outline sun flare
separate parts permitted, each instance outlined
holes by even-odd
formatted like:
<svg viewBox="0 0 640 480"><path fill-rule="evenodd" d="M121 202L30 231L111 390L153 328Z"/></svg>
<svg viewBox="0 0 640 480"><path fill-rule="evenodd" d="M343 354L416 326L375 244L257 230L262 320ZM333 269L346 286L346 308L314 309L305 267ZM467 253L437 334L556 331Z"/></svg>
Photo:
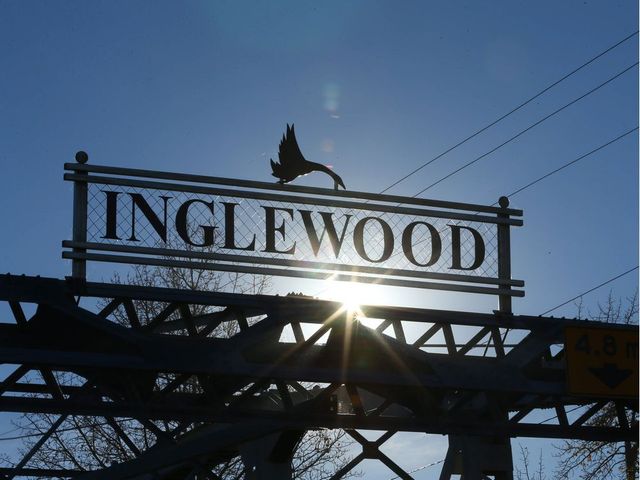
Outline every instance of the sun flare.
<svg viewBox="0 0 640 480"><path fill-rule="evenodd" d="M352 300L347 300L342 303L341 311L346 312L349 318L361 320L365 318L365 316L361 308L360 304Z"/></svg>
<svg viewBox="0 0 640 480"><path fill-rule="evenodd" d="M357 302L351 299L347 299L349 300L342 301L343 309L350 313L356 313L360 312L361 313L360 303Z"/></svg>
<svg viewBox="0 0 640 480"><path fill-rule="evenodd" d="M341 311L346 311L352 318L356 318L367 327L374 328L381 322L377 319L368 319L362 311L362 305L378 305L384 302L379 293L373 290L370 285L356 283L342 282L328 280L326 289L322 292L322 298L342 303Z"/></svg>
<svg viewBox="0 0 640 480"><path fill-rule="evenodd" d="M370 289L367 289L367 285L357 283L343 282L328 280L327 285L322 293L321 297L325 299L340 302L348 309L354 310L359 309L360 305L364 305L376 303L375 298Z"/></svg>
<svg viewBox="0 0 640 480"><path fill-rule="evenodd" d="M324 299L342 303L347 306L354 307L362 305L379 304L380 300L372 290L370 285L353 282L340 282L333 280L327 280L320 297Z"/></svg>

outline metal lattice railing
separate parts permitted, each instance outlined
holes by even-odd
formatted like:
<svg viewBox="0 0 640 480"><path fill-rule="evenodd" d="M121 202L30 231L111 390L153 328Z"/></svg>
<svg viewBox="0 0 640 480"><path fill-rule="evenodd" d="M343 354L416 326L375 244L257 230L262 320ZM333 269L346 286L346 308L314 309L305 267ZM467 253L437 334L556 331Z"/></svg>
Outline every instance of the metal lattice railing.
<svg viewBox="0 0 640 480"><path fill-rule="evenodd" d="M507 203L494 207L353 192L339 192L316 188L281 186L264 183L94 166L67 164L65 168L77 171L64 177L75 182L74 238L63 245L73 250L62 253L78 265L87 260L96 260L134 263L313 278L326 278L333 274L335 279L522 297L523 282L511 279L509 237L510 227L521 225L521 211L509 209ZM141 177L167 180L172 183L146 180ZM219 188L220 184L236 188Z"/></svg>
<svg viewBox="0 0 640 480"><path fill-rule="evenodd" d="M386 269L444 273L464 270L452 268L452 226L461 227L461 267L468 267L475 262L474 242L468 226L481 233L485 248L484 261L473 273L478 276L498 278L498 266L497 225L473 221L380 212L375 217L386 223L393 232L402 232L413 222L424 222L434 226L442 245L439 260L428 266L423 266L433 259L432 249L433 241L429 229L421 223L413 231L413 252L419 265L411 262L403 252L398 238L393 238L393 249L388 259L378 262L368 261L359 254L353 241L353 227L371 215L371 211L340 208L330 209L339 244L334 247L328 237L320 210L307 210L292 202L264 201L227 196L208 196L188 193L115 186L110 186L109 191L118 193L116 233L119 238L106 238L104 219L107 215L104 185L90 184L87 217L87 241L112 245L126 244L138 247L176 249L188 252L219 253L232 253L243 256L259 255L267 259L294 259L305 262L336 263L358 267L375 265ZM374 219L363 224L364 253L372 260L385 259L385 239L382 224ZM130 194L140 194L163 223L165 212L167 217L166 241L162 240L150 221L130 200ZM264 207L272 207L275 212L276 229L284 224L284 229L274 235L276 252L266 250L264 231L267 211ZM191 205L187 213L187 222L190 226L189 239L202 246L189 245L178 233L175 226L178 210L186 201L199 200ZM234 237L236 249L225 248L225 204L234 204ZM299 210L307 211L315 228L319 247L316 252ZM206 245L204 229L214 228L213 245ZM213 204L213 213L208 206Z"/></svg>

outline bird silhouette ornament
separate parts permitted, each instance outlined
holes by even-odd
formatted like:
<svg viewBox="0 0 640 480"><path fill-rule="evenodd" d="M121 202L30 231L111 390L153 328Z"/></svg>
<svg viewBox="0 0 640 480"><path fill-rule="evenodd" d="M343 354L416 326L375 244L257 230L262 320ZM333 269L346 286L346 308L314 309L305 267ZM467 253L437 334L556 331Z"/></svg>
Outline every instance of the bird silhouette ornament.
<svg viewBox="0 0 640 480"><path fill-rule="evenodd" d="M299 147L295 136L294 125L287 125L286 133L283 136L279 146L279 150L278 154L279 162L275 162L271 159L272 176L279 178L278 183L282 184L290 182L299 176L315 171L323 172L331 176L334 181L334 189L337 191L339 186L346 189L341 177L334 172L328 167L324 165L306 160L302 154Z"/></svg>

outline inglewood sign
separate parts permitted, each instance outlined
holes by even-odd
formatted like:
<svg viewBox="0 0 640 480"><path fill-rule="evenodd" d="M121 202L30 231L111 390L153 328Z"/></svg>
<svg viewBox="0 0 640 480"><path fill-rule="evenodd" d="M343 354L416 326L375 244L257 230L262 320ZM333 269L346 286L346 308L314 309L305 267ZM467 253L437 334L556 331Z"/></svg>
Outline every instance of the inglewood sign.
<svg viewBox="0 0 640 480"><path fill-rule="evenodd" d="M74 181L74 220L72 240L63 242L63 258L73 259L73 276L85 278L85 261L98 261L205 269L236 272L361 282L500 295L504 299L524 295L522 281L510 279L510 226L522 226L521 211L508 208L508 200L503 198L498 207L286 185L184 174L120 168L74 163L65 165L65 180Z"/></svg>

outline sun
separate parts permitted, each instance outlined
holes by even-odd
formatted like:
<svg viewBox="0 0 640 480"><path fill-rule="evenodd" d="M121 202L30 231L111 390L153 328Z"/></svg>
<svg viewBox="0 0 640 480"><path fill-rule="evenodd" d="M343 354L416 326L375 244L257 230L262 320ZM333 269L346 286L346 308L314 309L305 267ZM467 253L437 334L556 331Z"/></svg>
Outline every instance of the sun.
<svg viewBox="0 0 640 480"><path fill-rule="evenodd" d="M365 285L354 282L349 282L335 281L330 279L325 281L324 287L319 296L324 299L339 302L349 306L357 306L367 304L369 300L373 300L372 295L367 290Z"/></svg>
<svg viewBox="0 0 640 480"><path fill-rule="evenodd" d="M342 306L341 310L345 311L353 318L364 319L364 315L361 307L363 305L380 304L380 298L375 296L375 292L372 292L371 286L354 282L341 282L330 280L326 280L326 287L321 294L321 298L333 301L340 302Z"/></svg>
<svg viewBox="0 0 640 480"><path fill-rule="evenodd" d="M350 320L355 321L361 321L366 317L362 310L360 304L352 300L348 300L343 302L340 308L340 312L344 312Z"/></svg>
<svg viewBox="0 0 640 480"><path fill-rule="evenodd" d="M348 299L343 301L342 300L343 309L344 309L349 313L351 314L360 312L361 313L360 303L357 302L352 299Z"/></svg>

